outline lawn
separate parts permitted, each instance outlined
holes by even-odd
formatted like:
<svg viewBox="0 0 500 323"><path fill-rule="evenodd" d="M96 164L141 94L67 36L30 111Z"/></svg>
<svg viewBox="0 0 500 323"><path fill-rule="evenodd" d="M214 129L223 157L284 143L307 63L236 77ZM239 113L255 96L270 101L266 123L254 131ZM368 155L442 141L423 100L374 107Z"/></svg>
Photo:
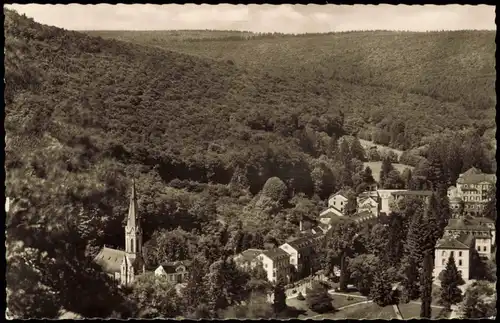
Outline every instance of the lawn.
<svg viewBox="0 0 500 323"><path fill-rule="evenodd" d="M412 302L405 304L399 304L399 309L404 320L406 320L414 318L418 318L420 317L420 313L421 305L416 303L410 303ZM436 320L438 316L442 309L442 307L432 306L431 318Z"/></svg>
<svg viewBox="0 0 500 323"><path fill-rule="evenodd" d="M397 317L392 306L381 307L373 303L368 303L350 307L331 314L325 314L320 318L329 319L388 319L397 319Z"/></svg>
<svg viewBox="0 0 500 323"><path fill-rule="evenodd" d="M332 299L333 306L337 309L351 304L359 303L367 300L365 299L367 298L357 297L350 297L353 299L349 299L349 296L333 294L329 294Z"/></svg>
<svg viewBox="0 0 500 323"><path fill-rule="evenodd" d="M365 168L369 166L372 171L373 177L374 177L375 181L379 181L381 166L382 162L380 161L378 162L365 162L364 165ZM412 166L407 165L398 163L392 163L393 167L401 173L403 172L405 168L412 170L415 168Z"/></svg>

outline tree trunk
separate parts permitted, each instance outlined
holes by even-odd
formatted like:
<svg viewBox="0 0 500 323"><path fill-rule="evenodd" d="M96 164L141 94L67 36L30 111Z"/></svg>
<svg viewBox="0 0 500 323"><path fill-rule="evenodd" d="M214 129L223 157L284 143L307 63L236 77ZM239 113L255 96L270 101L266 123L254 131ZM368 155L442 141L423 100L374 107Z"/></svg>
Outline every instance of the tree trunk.
<svg viewBox="0 0 500 323"><path fill-rule="evenodd" d="M341 255L341 259L339 285L339 289L344 292L347 291L348 281L348 274L346 261L346 257L345 253L342 253Z"/></svg>

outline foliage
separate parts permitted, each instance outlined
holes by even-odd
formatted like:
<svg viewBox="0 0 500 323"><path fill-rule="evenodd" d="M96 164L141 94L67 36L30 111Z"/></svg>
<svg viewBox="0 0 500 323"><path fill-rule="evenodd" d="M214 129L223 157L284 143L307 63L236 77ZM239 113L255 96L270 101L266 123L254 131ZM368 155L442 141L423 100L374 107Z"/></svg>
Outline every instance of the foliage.
<svg viewBox="0 0 500 323"><path fill-rule="evenodd" d="M420 284L421 306L420 317L430 319L432 309L431 305L432 301L432 277L433 263L432 254L430 251L426 251L423 256L423 260L422 271L420 278Z"/></svg>
<svg viewBox="0 0 500 323"><path fill-rule="evenodd" d="M306 294L306 301L309 308L313 311L319 313L324 313L333 311L332 301L329 295L325 286L317 282L313 282L311 287L307 289Z"/></svg>
<svg viewBox="0 0 500 323"><path fill-rule="evenodd" d="M491 283L483 281L476 281L466 289L464 301L461 306L461 311L463 315L463 318L470 319L484 319L496 316L496 289Z"/></svg>
<svg viewBox="0 0 500 323"><path fill-rule="evenodd" d="M279 313L285 310L287 306L286 303L286 296L285 292L284 283L280 278L274 287L273 294L274 295L273 302L274 313Z"/></svg>
<svg viewBox="0 0 500 323"><path fill-rule="evenodd" d="M267 300L265 294L252 294L252 295L246 304L242 304L234 305L224 310L220 317L227 319L235 318L240 319L271 319L274 315L273 309L271 305Z"/></svg>
<svg viewBox="0 0 500 323"><path fill-rule="evenodd" d="M325 238L325 253L326 257L324 257L322 265L323 269L328 273L334 272L333 271L334 266L340 265L340 289L344 292L347 288L347 284L349 275L346 257L352 256L354 252L355 243L358 236L357 235L359 228L354 222L348 221L341 221L330 230Z"/></svg>
<svg viewBox="0 0 500 323"><path fill-rule="evenodd" d="M204 277L208 272L208 264L206 260L199 256L193 258L190 268L186 285L183 290L182 297L184 305L184 312L191 313L195 312L198 307L206 302L208 296L206 292L206 289Z"/></svg>
<svg viewBox="0 0 500 323"><path fill-rule="evenodd" d="M393 297L391 280L385 267L379 264L376 270L374 275L372 284L369 295L372 300L378 305L383 307L392 304L393 300Z"/></svg>
<svg viewBox="0 0 500 323"><path fill-rule="evenodd" d="M459 287L465 283L462 278L461 274L458 270L456 266L453 254L451 254L448 260L445 268L442 275L440 273L441 287L440 303L449 309L451 309L451 305L459 303L462 299L462 292Z"/></svg>
<svg viewBox="0 0 500 323"><path fill-rule="evenodd" d="M351 279L355 282L355 286L362 295L368 296L373 285L374 279L377 275L377 271L379 268L379 258L372 254L363 254L356 257L351 261L349 263L349 271L351 274Z"/></svg>
<svg viewBox="0 0 500 323"><path fill-rule="evenodd" d="M181 309L175 286L170 283L165 276L157 276L152 273L147 273L138 277L134 283L133 289L130 297L137 305L140 310L138 314L138 318L170 318L175 317L180 314Z"/></svg>

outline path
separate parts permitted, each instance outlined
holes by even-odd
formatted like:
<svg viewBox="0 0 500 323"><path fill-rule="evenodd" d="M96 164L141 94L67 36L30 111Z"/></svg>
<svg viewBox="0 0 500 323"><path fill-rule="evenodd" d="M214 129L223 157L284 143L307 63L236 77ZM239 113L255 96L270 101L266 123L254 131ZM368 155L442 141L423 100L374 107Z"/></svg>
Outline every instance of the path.
<svg viewBox="0 0 500 323"><path fill-rule="evenodd" d="M393 309L396 315L398 320L403 320L403 318L399 309L398 305L396 304L394 304L393 307Z"/></svg>

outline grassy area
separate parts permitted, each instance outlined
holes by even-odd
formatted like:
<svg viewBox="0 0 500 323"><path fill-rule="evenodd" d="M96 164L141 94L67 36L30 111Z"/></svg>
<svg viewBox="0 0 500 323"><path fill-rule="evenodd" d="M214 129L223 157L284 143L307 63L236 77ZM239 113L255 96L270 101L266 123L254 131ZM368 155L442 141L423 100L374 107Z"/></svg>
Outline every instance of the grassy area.
<svg viewBox="0 0 500 323"><path fill-rule="evenodd" d="M373 303L368 303L364 304L360 304L359 306L353 306L337 312L332 314L326 314L321 318L328 319L397 319L397 317L392 306L381 307Z"/></svg>
<svg viewBox="0 0 500 323"><path fill-rule="evenodd" d="M366 298L358 297L349 297L349 296L333 294L331 296L334 307L338 309L339 308L349 305L358 303L362 302L366 300Z"/></svg>
<svg viewBox="0 0 500 323"><path fill-rule="evenodd" d="M416 303L409 303L407 304L401 304L399 305L399 309L403 318L403 319L408 320L406 319L418 318L420 317L420 313L421 305ZM437 319L442 309L442 307L432 306L432 319ZM448 317L449 315L451 313L448 313Z"/></svg>
<svg viewBox="0 0 500 323"><path fill-rule="evenodd" d="M371 168L374 179L378 182L380 178L380 173L382 162L380 161L378 162L366 162L364 163L364 167L369 167ZM400 172L401 174L404 170L404 169L408 168L413 171L414 167L413 166L397 163L393 163L394 168Z"/></svg>

